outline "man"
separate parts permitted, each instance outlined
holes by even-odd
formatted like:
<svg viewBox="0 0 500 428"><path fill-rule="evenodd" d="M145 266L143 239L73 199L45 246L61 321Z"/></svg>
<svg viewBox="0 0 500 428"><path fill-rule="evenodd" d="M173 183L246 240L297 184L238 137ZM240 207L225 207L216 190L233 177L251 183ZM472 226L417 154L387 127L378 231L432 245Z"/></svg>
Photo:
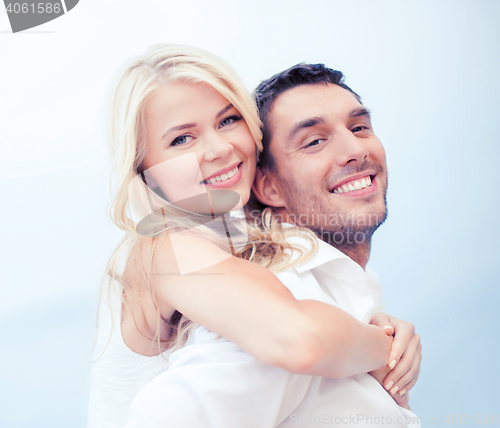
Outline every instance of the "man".
<svg viewBox="0 0 500 428"><path fill-rule="evenodd" d="M340 307L358 319L367 323L380 301L381 292L373 272L365 270L370 252L371 236L386 218L387 171L383 146L373 132L369 112L361 103L359 96L344 84L342 73L317 65L299 64L262 83L257 89L257 101L264 127L263 150L253 190L261 209L268 206L287 223L304 226L314 231L320 240L318 252L312 260L277 275L298 299L313 298ZM405 356L399 361L402 377L395 382L384 383L385 371L336 379L294 374L259 362L228 341L216 341L213 333L199 327L193 338L194 347L188 346L171 358L171 368L152 382L135 400L128 427L168 425L171 417L184 426L252 427L327 425L340 426L419 426L419 421L412 413L398 406L393 399L404 400L405 392L413 386L417 378L421 347L419 337L415 334L410 341L408 355L413 355L417 361L405 361ZM203 347L211 352L198 352Z"/></svg>
<svg viewBox="0 0 500 428"><path fill-rule="evenodd" d="M263 141L264 149L260 159L254 191L260 202L276 208L286 221L310 228L324 241L332 245L347 255L364 269L369 258L371 237L373 233L386 219L386 208L387 174L384 148L372 129L369 111L361 104L359 96L343 83L343 74L320 65L298 65L262 83L257 89L257 102L264 125Z"/></svg>

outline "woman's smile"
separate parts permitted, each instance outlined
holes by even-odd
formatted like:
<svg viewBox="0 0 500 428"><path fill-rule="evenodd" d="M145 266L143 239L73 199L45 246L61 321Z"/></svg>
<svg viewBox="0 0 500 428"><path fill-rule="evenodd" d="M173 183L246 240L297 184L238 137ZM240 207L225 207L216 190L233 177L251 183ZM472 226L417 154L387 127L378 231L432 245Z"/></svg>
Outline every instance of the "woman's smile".
<svg viewBox="0 0 500 428"><path fill-rule="evenodd" d="M231 166L218 171L214 174L208 178L203 181L202 183L211 187L212 188L224 188L232 186L237 183L240 179L242 175L241 171L243 163L239 162L235 167Z"/></svg>

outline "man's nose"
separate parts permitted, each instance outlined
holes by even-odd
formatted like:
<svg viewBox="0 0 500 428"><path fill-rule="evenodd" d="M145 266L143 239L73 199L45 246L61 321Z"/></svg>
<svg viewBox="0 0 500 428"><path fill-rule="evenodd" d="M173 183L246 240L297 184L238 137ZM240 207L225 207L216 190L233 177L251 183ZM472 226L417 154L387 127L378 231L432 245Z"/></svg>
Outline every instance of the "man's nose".
<svg viewBox="0 0 500 428"><path fill-rule="evenodd" d="M346 129L342 134L338 136L338 140L335 145L338 149L336 158L338 165L344 166L354 161L362 161L368 157L369 153L368 149L364 142L361 138L356 137L351 131Z"/></svg>
<svg viewBox="0 0 500 428"><path fill-rule="evenodd" d="M205 136L204 146L205 146L204 160L210 162L220 158L224 158L230 155L233 149L233 146L229 140L222 135L215 131L210 133Z"/></svg>

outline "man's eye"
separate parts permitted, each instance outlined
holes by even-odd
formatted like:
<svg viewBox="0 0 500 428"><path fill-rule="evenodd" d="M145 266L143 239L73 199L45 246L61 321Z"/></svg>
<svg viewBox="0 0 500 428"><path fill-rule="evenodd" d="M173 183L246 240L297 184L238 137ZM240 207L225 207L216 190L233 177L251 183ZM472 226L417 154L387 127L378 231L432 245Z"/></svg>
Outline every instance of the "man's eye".
<svg viewBox="0 0 500 428"><path fill-rule="evenodd" d="M227 117L222 120L219 127L222 127L227 126L234 122L238 121L242 119L242 116L234 115Z"/></svg>
<svg viewBox="0 0 500 428"><path fill-rule="evenodd" d="M357 126L352 129L351 132L355 133L356 132L360 132L364 130L368 130L369 128L365 126L361 125L359 126Z"/></svg>
<svg viewBox="0 0 500 428"><path fill-rule="evenodd" d="M188 135L182 135L175 138L170 145L171 146L181 145L186 143L190 140L187 139L194 138Z"/></svg>
<svg viewBox="0 0 500 428"><path fill-rule="evenodd" d="M326 140L321 139L317 139L310 142L310 143L303 147L304 148L312 147L317 145Z"/></svg>

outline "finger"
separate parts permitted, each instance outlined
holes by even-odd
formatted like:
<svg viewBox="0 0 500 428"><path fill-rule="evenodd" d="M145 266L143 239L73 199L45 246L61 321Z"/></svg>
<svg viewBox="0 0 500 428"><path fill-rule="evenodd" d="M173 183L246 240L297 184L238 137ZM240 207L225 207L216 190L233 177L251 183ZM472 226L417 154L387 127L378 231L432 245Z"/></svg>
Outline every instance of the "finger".
<svg viewBox="0 0 500 428"><path fill-rule="evenodd" d="M394 334L394 328L392 326L388 325L384 325L380 327L385 331L385 333L389 336L393 336Z"/></svg>
<svg viewBox="0 0 500 428"><path fill-rule="evenodd" d="M389 387L388 391L394 396L397 392L400 395L404 395L408 391L412 389L418 379L418 375L419 376L422 357L421 350L421 346L420 344L419 351L416 356L413 364L411 368L399 379L392 384L391 385L391 380L384 380L384 385Z"/></svg>
<svg viewBox="0 0 500 428"><path fill-rule="evenodd" d="M415 359L419 354L421 357L421 349L420 336L417 334L415 334L410 341L400 360L390 374L390 379L395 382L407 372L415 363Z"/></svg>
<svg viewBox="0 0 500 428"><path fill-rule="evenodd" d="M420 370L420 365L418 361L403 377L401 377L395 384L398 388L397 392L399 395L403 395L410 390L417 381ZM420 358L417 356L416 360Z"/></svg>
<svg viewBox="0 0 500 428"><path fill-rule="evenodd" d="M409 382L413 380L414 378L418 376L420 369L422 357L421 351L422 345L420 345L419 350L415 358L414 362L411 368L399 379L394 384L399 386L400 393L404 388L408 391L412 387L408 387Z"/></svg>
<svg viewBox="0 0 500 428"><path fill-rule="evenodd" d="M402 387L398 380L410 371L409 376L413 376L420 364L420 337L415 334L410 341L407 348L402 357L394 368L389 374L384 381L384 386L392 395ZM419 359L415 359L418 355Z"/></svg>
<svg viewBox="0 0 500 428"><path fill-rule="evenodd" d="M418 379L420 371L420 367L417 371L416 375L405 385L402 388L398 393L400 395L408 395L409 392L413 387L416 383Z"/></svg>
<svg viewBox="0 0 500 428"><path fill-rule="evenodd" d="M387 314L381 312L373 315L370 321L370 324L375 325L382 328L386 333L388 336L392 336L394 333L394 328L391 323L390 318Z"/></svg>
<svg viewBox="0 0 500 428"><path fill-rule="evenodd" d="M395 326L395 332L394 339L389 356L389 363L388 365L392 370L400 360L403 354L407 349L411 340L415 334L415 330L413 324L406 322L398 321ZM418 339L420 340L420 336Z"/></svg>

